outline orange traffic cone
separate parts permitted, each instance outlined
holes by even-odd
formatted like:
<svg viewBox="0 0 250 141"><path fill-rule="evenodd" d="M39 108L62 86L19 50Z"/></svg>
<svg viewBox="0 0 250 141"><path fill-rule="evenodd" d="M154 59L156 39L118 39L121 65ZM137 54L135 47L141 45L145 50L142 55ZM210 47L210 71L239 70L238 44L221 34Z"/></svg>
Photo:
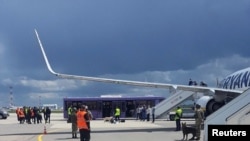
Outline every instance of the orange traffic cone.
<svg viewBox="0 0 250 141"><path fill-rule="evenodd" d="M45 125L44 128L44 134L47 134L46 127Z"/></svg>

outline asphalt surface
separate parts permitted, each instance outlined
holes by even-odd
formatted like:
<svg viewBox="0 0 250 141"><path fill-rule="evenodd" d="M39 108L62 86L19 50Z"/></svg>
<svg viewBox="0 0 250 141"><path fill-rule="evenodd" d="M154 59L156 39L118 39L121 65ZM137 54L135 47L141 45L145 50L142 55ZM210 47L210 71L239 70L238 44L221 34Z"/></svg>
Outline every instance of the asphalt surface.
<svg viewBox="0 0 250 141"><path fill-rule="evenodd" d="M166 120L156 120L154 123L145 121L138 121L131 119L127 120L123 123L112 124L108 122L104 122L103 120L95 120L91 121L91 141L151 141L155 140L160 141L182 141L183 137L182 131L175 131L175 122ZM49 124L41 123L43 124L19 124L17 120L16 115L11 113L9 118L5 120L0 120L0 141L73 141L80 140L79 135L77 139L72 139L71 128L71 123L67 123L62 114L58 114L52 113L51 118L51 123ZM195 120L182 120L182 122L185 122L189 125L193 125ZM189 134L188 139L193 135ZM200 141L203 141L202 136ZM203 129L201 134L203 136Z"/></svg>

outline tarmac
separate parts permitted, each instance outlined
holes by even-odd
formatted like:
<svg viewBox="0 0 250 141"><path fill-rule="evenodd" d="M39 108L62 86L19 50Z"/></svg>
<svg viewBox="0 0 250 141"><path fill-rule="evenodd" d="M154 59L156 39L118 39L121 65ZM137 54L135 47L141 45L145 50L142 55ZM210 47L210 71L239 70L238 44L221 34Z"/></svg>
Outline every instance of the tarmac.
<svg viewBox="0 0 250 141"><path fill-rule="evenodd" d="M126 119L125 122L113 124L106 122L102 120L91 120L91 141L117 141L115 140L124 141L150 141L154 140L161 141L182 141L183 137L182 131L175 131L175 121L171 121L162 119L158 119L153 123L150 121L143 121L132 119ZM59 113L52 113L51 118L50 124L45 124L44 122L40 124L26 124L28 123L20 124L18 122L15 113L11 113L7 120L0 120L0 141L67 141L75 141L80 140L79 135L77 139L72 138L71 129L71 123L67 123L65 118L63 120L63 114ZM194 123L193 119L184 119L180 122L186 122L187 124L192 126ZM201 137L200 141L203 141L203 129L201 132ZM189 133L188 139L193 136Z"/></svg>

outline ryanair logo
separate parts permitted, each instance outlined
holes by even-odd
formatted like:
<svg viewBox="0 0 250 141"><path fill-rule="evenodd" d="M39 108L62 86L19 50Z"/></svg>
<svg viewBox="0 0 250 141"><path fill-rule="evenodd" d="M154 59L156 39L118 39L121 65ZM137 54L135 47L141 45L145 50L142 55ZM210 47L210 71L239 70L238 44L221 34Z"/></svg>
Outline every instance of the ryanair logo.
<svg viewBox="0 0 250 141"><path fill-rule="evenodd" d="M237 89L241 88L248 87L250 86L250 80L249 82L250 78L249 79L250 75L250 72L248 71L244 71L246 72L242 72L234 75L230 75L230 76L223 80L221 84L222 84L222 88L227 89Z"/></svg>

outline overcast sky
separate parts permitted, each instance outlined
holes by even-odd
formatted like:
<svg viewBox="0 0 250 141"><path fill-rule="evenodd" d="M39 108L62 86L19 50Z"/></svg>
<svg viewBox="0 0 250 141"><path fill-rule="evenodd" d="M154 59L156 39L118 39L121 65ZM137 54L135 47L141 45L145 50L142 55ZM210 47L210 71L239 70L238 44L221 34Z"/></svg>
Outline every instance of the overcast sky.
<svg viewBox="0 0 250 141"><path fill-rule="evenodd" d="M0 102L0 106L8 106L10 102L10 86L12 87L13 101L14 105L38 106L40 97L41 104L48 104L55 103L62 106L62 97L90 97L110 94L115 95L147 95L168 96L168 90L92 82L60 79L51 74L47 69L33 29L37 29L46 52L54 71L61 73L141 81L181 84L187 84L190 77L197 81L204 81L210 86L216 87L216 78L220 80L234 71L248 67L250 63L250 0L154 0L41 0L0 0Z"/></svg>

